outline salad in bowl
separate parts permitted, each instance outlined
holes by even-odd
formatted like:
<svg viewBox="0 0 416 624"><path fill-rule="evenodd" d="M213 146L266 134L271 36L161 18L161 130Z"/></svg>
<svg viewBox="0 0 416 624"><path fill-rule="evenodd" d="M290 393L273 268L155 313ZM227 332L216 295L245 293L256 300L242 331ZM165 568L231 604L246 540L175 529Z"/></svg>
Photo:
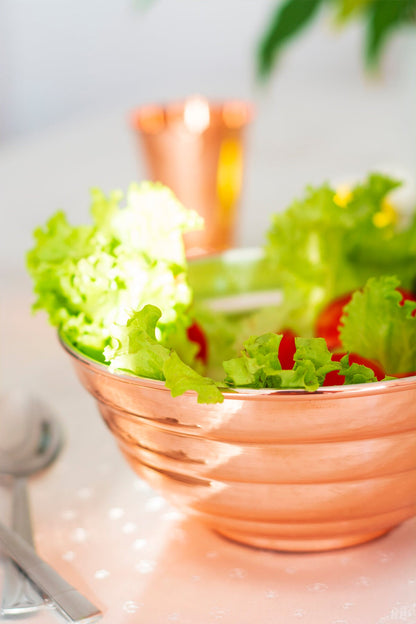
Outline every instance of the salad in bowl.
<svg viewBox="0 0 416 624"><path fill-rule="evenodd" d="M275 215L263 249L235 250L186 262L181 233L202 225L196 213L184 209L168 189L150 182L131 187L122 208L122 194L93 191L92 224L72 227L61 212L35 232L36 246L28 253L28 267L35 284L35 309L46 309L84 387L94 396L102 416L132 468L173 504L225 536L251 546L293 551L314 551L350 546L382 535L416 513L416 302L414 297L416 269L416 215L404 224L388 202L397 182L375 173L342 196L328 185L308 191L284 212Z"/></svg>
<svg viewBox="0 0 416 624"><path fill-rule="evenodd" d="M63 338L86 355L116 371L164 381L174 396L191 389L197 393L199 402L222 402L223 392L239 388L264 389L303 389L312 393L325 386L366 383L416 374L416 213L409 224L402 226L387 197L400 183L382 175L374 174L342 196L328 185L307 189L304 198L295 202L284 212L274 216L265 247L249 272L251 283L244 276L245 267L234 267L235 273L227 286L225 276L209 276L210 269L198 267L198 261L187 265L182 240L183 233L203 225L197 214L182 207L170 191L160 184L144 183L130 187L125 206L121 207L122 193L115 192L106 197L100 190L92 191L91 225L71 226L60 211L43 228L35 231L36 246L28 253L27 262L37 298L33 308L45 310ZM247 290L282 294L280 302L255 307L248 310L219 310L212 296L221 293L221 280L225 294Z"/></svg>

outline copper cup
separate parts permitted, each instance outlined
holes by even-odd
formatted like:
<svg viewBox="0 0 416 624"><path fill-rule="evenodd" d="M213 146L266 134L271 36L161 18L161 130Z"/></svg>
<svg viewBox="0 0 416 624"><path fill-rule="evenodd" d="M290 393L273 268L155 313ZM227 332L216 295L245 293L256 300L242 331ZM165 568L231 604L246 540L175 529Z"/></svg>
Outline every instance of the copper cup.
<svg viewBox="0 0 416 624"><path fill-rule="evenodd" d="M237 211L242 185L244 157L244 138L245 128L252 118L252 107L243 101L230 101L216 104L195 96L181 103L164 106L155 105L142 107L133 112L131 119L133 127L137 133L145 158L149 177L170 187L185 206L196 211L204 218L205 226L203 230L190 233L185 236L185 245L188 256L218 252L233 246L235 240Z"/></svg>

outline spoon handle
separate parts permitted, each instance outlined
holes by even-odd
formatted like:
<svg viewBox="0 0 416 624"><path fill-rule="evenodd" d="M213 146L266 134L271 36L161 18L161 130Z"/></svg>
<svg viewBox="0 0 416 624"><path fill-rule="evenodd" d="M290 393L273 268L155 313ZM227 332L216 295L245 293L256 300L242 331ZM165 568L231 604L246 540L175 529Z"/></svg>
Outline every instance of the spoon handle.
<svg viewBox="0 0 416 624"><path fill-rule="evenodd" d="M102 612L85 597L59 575L50 565L40 558L32 547L23 539L13 531L0 522L0 542L5 553L15 561L27 575L50 599L65 618L73 624L90 624L102 616Z"/></svg>
<svg viewBox="0 0 416 624"><path fill-rule="evenodd" d="M27 486L27 480L23 477L18 477L14 479L12 513L12 528L17 533L30 545L34 548L34 542L32 525L30 507Z"/></svg>
<svg viewBox="0 0 416 624"><path fill-rule="evenodd" d="M4 588L2 596L2 602L0 610L0 614L4 616L28 613L35 611L42 607L44 603L44 599L40 592L32 582L21 571L10 559L5 561L4 574ZM33 547L33 536L29 503L26 483L26 479L17 477L14 481L12 495L12 527L14 531L24 539L27 543Z"/></svg>

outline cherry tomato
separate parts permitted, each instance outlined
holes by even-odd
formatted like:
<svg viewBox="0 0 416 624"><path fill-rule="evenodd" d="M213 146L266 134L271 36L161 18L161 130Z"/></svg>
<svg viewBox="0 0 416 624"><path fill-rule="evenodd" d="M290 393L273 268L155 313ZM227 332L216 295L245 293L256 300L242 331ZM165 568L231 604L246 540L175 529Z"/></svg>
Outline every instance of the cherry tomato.
<svg viewBox="0 0 416 624"><path fill-rule="evenodd" d="M200 326L194 321L187 329L187 336L189 340L197 344L199 348L196 354L196 358L200 360L203 364L207 364L208 358L208 345L206 337L204 332Z"/></svg>
<svg viewBox="0 0 416 624"><path fill-rule="evenodd" d="M367 359L353 353L349 354L349 364L351 365L354 363L366 366L371 369L372 369L378 381L384 379L385 375L384 371L378 363L372 360ZM345 376L339 374L338 371L331 371L326 376L323 384L324 386L343 385L345 380ZM338 352L333 354L331 359L338 362L347 354Z"/></svg>
<svg viewBox="0 0 416 624"><path fill-rule="evenodd" d="M318 317L315 328L315 336L322 337L326 340L329 350L333 350L341 346L339 331L340 320L342 316L344 307L351 299L353 293L349 293L334 300L327 306L323 310Z"/></svg>
<svg viewBox="0 0 416 624"><path fill-rule="evenodd" d="M392 376L399 378L403 378L411 376L416 376L416 371L411 371L413 372L399 373L398 373Z"/></svg>
<svg viewBox="0 0 416 624"><path fill-rule="evenodd" d="M349 293L332 301L320 314L316 322L315 331L316 336L325 338L329 349L334 350L340 347L341 344L339 328L344 306L348 304L351 299L353 293ZM416 294L410 292L400 288L398 290L402 295L401 306L407 300L416 301ZM416 316L416 309L412 314Z"/></svg>
<svg viewBox="0 0 416 624"><path fill-rule="evenodd" d="M296 350L295 341L295 334L290 330L284 330L278 333L283 335L282 339L279 346L278 357L283 370L289 370L293 369L294 363L294 355Z"/></svg>
<svg viewBox="0 0 416 624"><path fill-rule="evenodd" d="M405 301L409 300L412 301L416 301L416 293L410 292L400 288L398 288L399 291L402 295L402 299L400 303L400 305L404 306ZM416 316L416 308L412 313L412 317Z"/></svg>

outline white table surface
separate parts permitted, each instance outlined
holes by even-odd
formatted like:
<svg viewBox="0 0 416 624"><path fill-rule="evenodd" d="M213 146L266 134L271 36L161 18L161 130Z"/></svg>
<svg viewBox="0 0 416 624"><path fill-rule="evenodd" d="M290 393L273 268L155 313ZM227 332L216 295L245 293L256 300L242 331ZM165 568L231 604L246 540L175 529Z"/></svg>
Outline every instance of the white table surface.
<svg viewBox="0 0 416 624"><path fill-rule="evenodd" d="M416 521L408 521L383 538L359 547L323 554L283 554L251 549L226 541L173 510L161 497L136 477L121 457L92 400L81 387L44 316L30 315L31 285L18 262L15 267L3 265L1 270L0 373L2 388L36 394L49 403L64 426L66 444L56 464L41 476L32 478L30 484L36 542L39 553L103 609L105 624L209 624L219 622L223 624L383 624L397 622L416 623ZM23 145L0 152L0 172L11 175L32 161L39 172L39 158L45 157L42 167L47 169L54 152L39 139L36 147ZM21 221L22 235L19 245L25 246L29 229L38 223L42 197L35 196L36 214ZM46 610L24 620L31 624L48 624L60 620L54 612ZM7 483L2 482L0 489L0 515L6 519L10 510ZM2 177L11 205L17 208L19 187L12 193L10 177ZM46 216L50 214L53 200L59 205L59 189L54 185L47 195ZM127 163L131 155L126 140L120 161ZM19 215L13 212L11 230L19 231ZM132 162L126 168L125 178L130 177L136 165ZM28 197L24 176L21 181L22 196ZM97 160L104 170L104 156L97 153ZM83 168L81 155L74 167ZM7 207L3 194L2 216ZM68 169L68 188L72 180ZM58 153L58 135L54 144ZM3 578L0 570L0 592ZM79 193L72 191L72 199Z"/></svg>

